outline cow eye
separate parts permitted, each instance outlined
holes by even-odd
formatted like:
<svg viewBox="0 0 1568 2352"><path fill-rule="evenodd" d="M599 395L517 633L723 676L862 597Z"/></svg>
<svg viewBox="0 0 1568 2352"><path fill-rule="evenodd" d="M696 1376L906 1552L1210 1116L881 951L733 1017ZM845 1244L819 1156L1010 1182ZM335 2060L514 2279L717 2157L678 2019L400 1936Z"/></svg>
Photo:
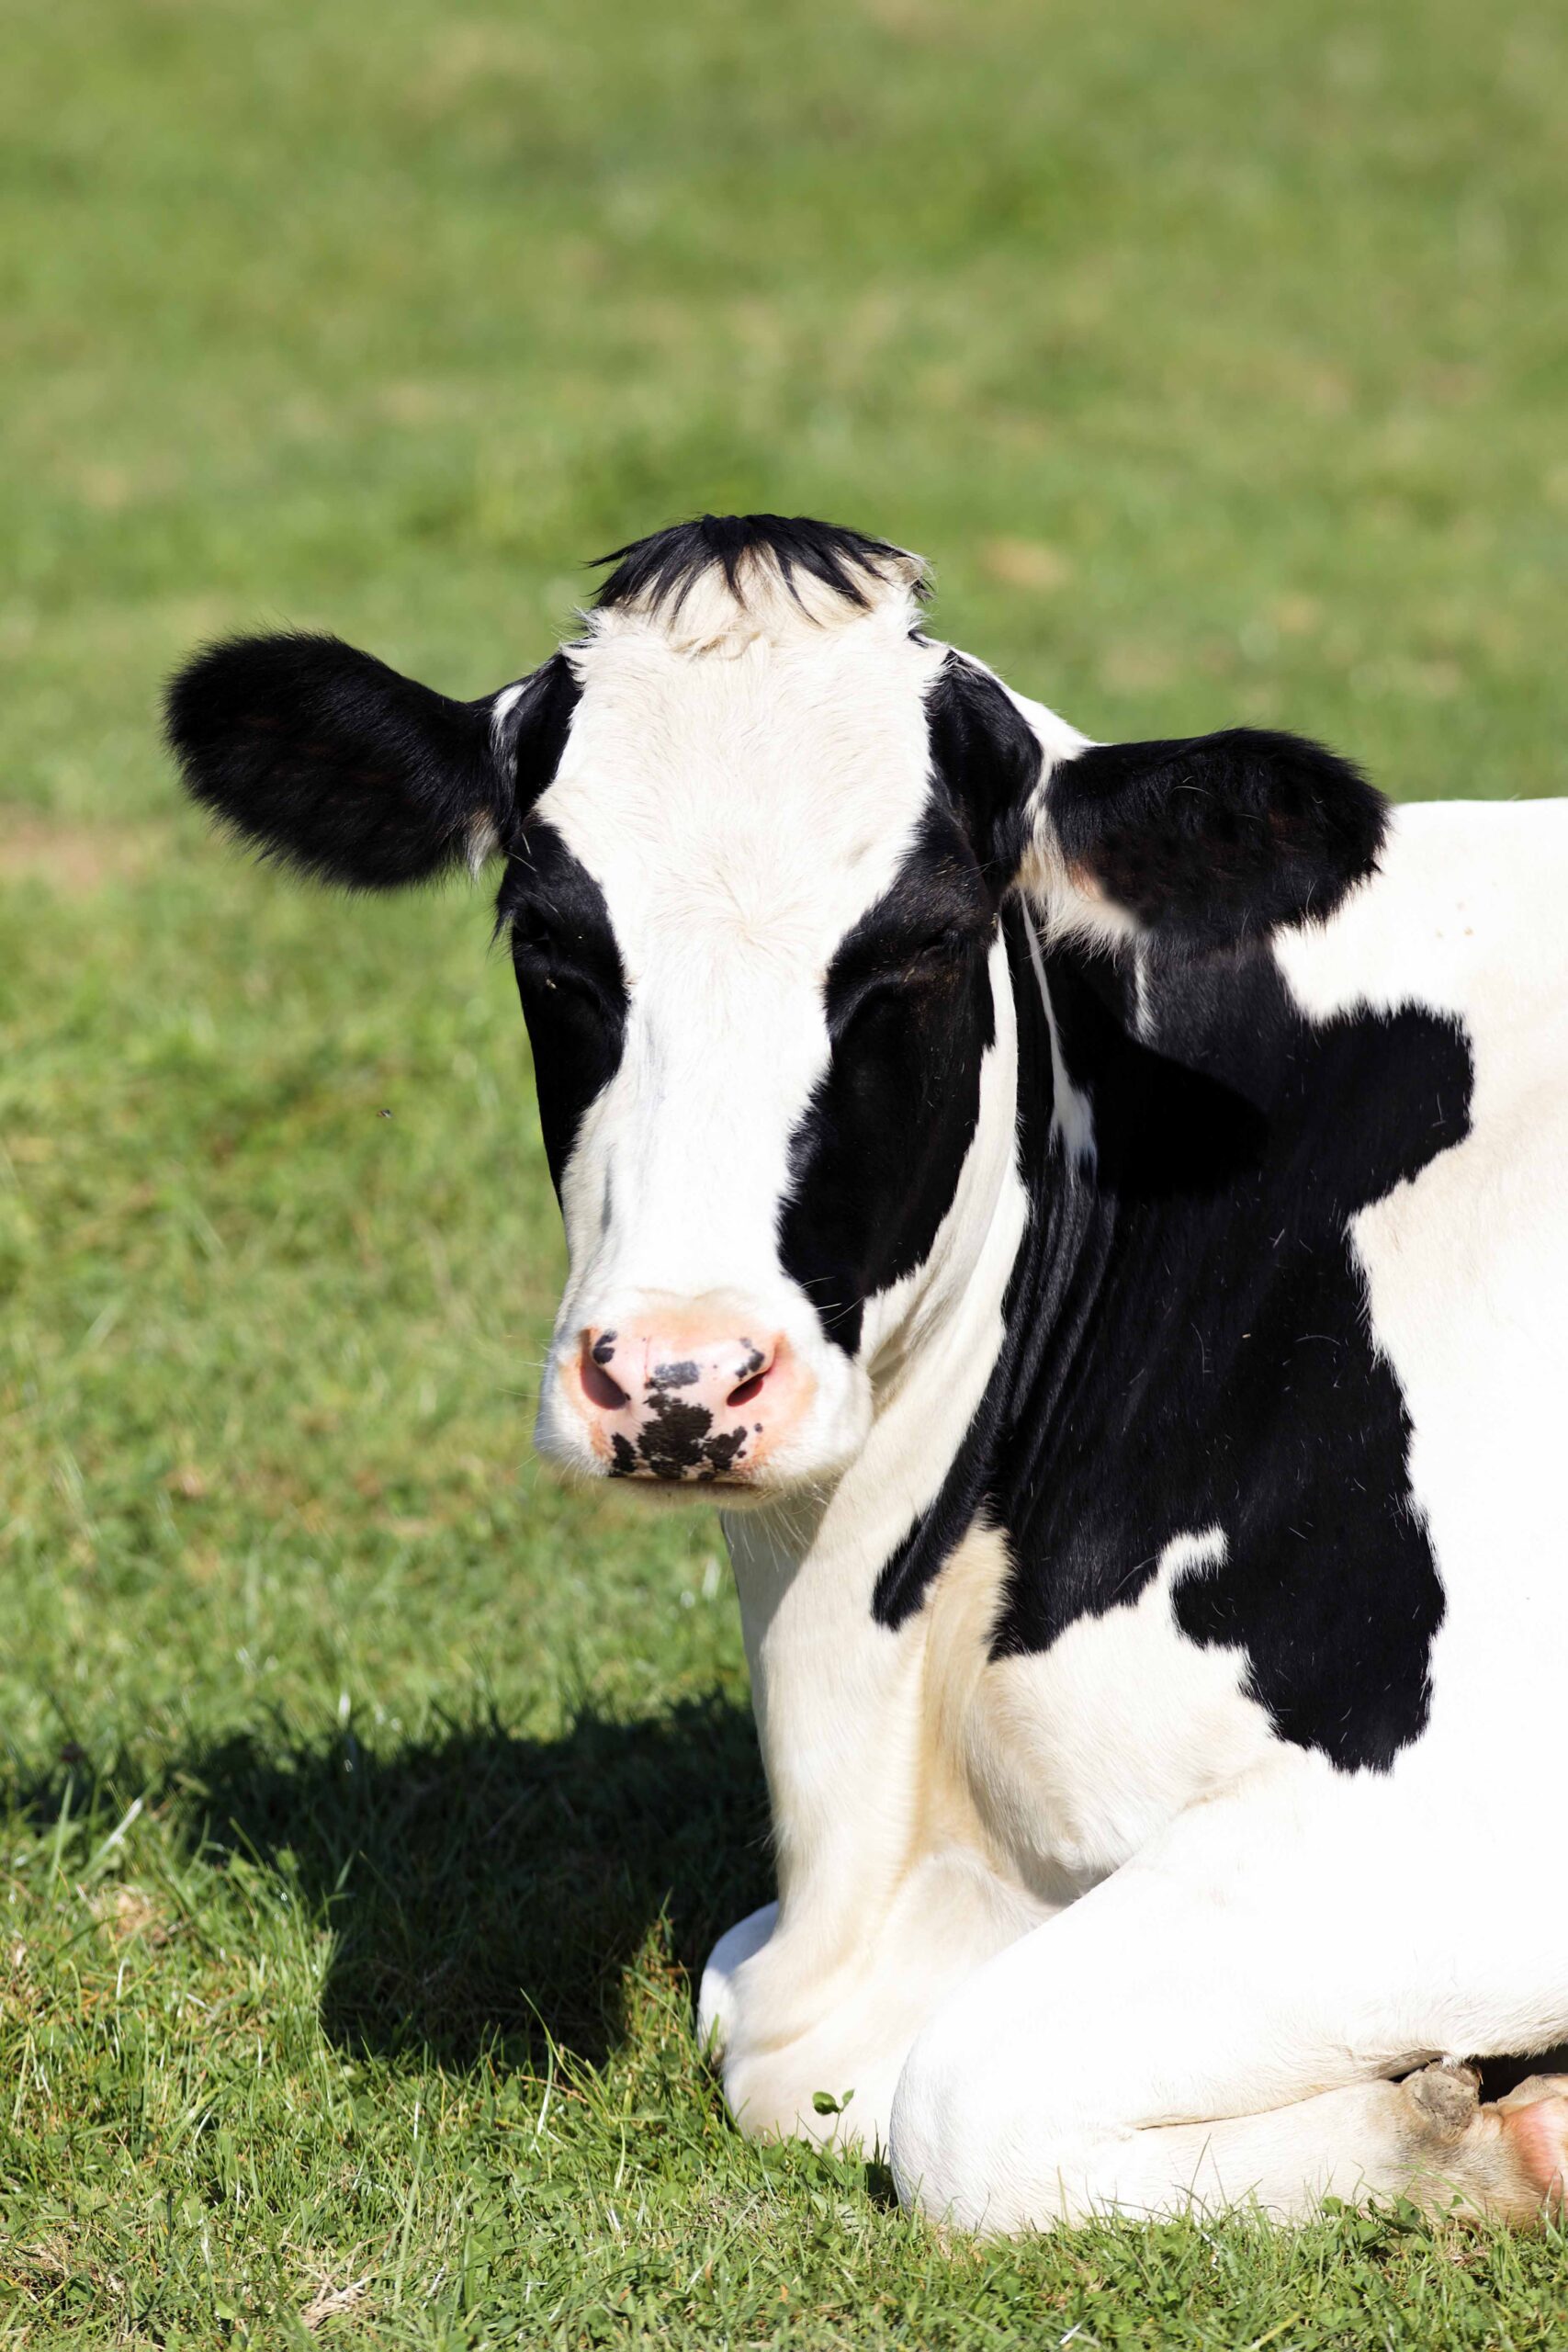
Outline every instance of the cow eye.
<svg viewBox="0 0 1568 2352"><path fill-rule="evenodd" d="M937 963L952 959L974 944L975 933L950 926L931 934L915 945L907 956L906 961L916 965Z"/></svg>
<svg viewBox="0 0 1568 2352"><path fill-rule="evenodd" d="M522 908L511 920L513 953L531 978L547 990L570 989L598 1000L604 996L603 958L595 953L595 942L566 925L559 928L535 908Z"/></svg>
<svg viewBox="0 0 1568 2352"><path fill-rule="evenodd" d="M910 991L933 985L956 969L967 952L984 944L985 934L963 925L946 925L924 934L885 939L849 966L840 967L829 991L830 1025L837 1029L863 1012L897 1005Z"/></svg>
<svg viewBox="0 0 1568 2352"><path fill-rule="evenodd" d="M550 958L565 964L591 961L591 944L580 929L530 906L519 909L512 918L512 931L514 945L526 956Z"/></svg>
<svg viewBox="0 0 1568 2352"><path fill-rule="evenodd" d="M982 934L963 925L949 925L902 944L885 965L886 978L916 979L941 972L953 966L968 952L982 944Z"/></svg>
<svg viewBox="0 0 1568 2352"><path fill-rule="evenodd" d="M533 908L521 908L513 914L511 925L513 946L525 955L555 956L563 953L563 943L546 918Z"/></svg>

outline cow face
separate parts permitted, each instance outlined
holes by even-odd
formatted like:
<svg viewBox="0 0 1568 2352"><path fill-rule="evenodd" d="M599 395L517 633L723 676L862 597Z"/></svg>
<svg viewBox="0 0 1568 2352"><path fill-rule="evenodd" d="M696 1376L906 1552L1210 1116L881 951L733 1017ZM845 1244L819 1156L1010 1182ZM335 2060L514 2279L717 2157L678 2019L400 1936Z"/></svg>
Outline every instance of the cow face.
<svg viewBox="0 0 1568 2352"><path fill-rule="evenodd" d="M715 1487L738 1502L830 1481L862 1447L874 1412L879 1351L896 1340L890 1302L908 1317L956 1222L983 1228L1015 1150L1010 1098L982 1134L983 1073L1012 1010L998 910L1021 873L1057 916L1112 934L1162 914L1202 931L1204 845L1189 811L1194 746L1138 747L1176 765L1164 793L1147 783L1148 759L1109 756L922 634L915 560L877 541L766 517L684 526L625 552L581 637L528 679L477 704L451 703L332 639L285 638L225 646L197 660L172 689L169 729L192 791L241 832L297 866L363 888L400 883L498 853L505 858L499 904L533 1047L543 1133L571 1261L546 1372L537 1432L542 1450L571 1471L664 1487ZM1279 818L1266 791L1220 855L1209 889L1250 904L1249 861L1280 864ZM1047 802L1057 763L1077 780L1055 821Z"/></svg>
<svg viewBox="0 0 1568 2352"><path fill-rule="evenodd" d="M915 637L907 583L863 607L839 598L819 616L756 587L741 607L721 579L696 584L682 607L611 605L572 662L581 694L559 766L521 828L500 894L535 1055L544 1132L565 1218L572 1267L555 1336L538 1431L545 1452L571 1466L633 1477L771 1488L831 1476L861 1445L871 1416L866 1308L927 1262L976 1128L982 1057L993 1037L992 961L999 890L958 804L934 774L928 702L943 654Z"/></svg>

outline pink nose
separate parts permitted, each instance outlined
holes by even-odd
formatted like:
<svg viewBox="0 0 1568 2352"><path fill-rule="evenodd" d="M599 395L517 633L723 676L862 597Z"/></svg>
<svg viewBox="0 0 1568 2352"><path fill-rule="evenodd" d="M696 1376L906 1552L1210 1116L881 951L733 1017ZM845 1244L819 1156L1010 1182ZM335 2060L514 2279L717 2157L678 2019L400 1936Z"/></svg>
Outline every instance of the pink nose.
<svg viewBox="0 0 1568 2352"><path fill-rule="evenodd" d="M562 1370L562 1382L610 1476L671 1481L745 1483L804 1410L810 1383L782 1335L755 1337L742 1330L717 1329L670 1314L655 1328L628 1324L583 1331L576 1356Z"/></svg>

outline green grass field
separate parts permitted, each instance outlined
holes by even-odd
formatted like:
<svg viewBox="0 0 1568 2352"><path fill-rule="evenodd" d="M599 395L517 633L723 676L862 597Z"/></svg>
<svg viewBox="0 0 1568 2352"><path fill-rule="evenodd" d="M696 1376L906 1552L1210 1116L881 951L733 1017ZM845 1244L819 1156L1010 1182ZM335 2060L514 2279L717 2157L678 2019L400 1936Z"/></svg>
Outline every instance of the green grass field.
<svg viewBox="0 0 1568 2352"><path fill-rule="evenodd" d="M1568 2238L1447 2233L1397 2214L1273 2236L1244 2224L1101 2230L1016 2246L950 2245L898 2214L875 2165L739 2141L693 2045L691 1974L712 1935L767 1894L770 1861L735 1619L715 1522L560 1495L530 1465L525 1432L561 1256L511 978L466 894L382 905L295 893L221 852L178 806L154 733L160 678L203 635L282 620L332 628L457 694L479 694L544 655L584 590L581 559L704 505L818 512L921 547L938 563L942 628L1102 737L1270 720L1325 735L1401 794L1538 795L1564 787L1568 24L1545 5L1104 0L688 0L474 6L469 0L12 0L0 96L0 342L7 410L0 549L0 2343L82 2345L1405 2346L1568 2345Z"/></svg>

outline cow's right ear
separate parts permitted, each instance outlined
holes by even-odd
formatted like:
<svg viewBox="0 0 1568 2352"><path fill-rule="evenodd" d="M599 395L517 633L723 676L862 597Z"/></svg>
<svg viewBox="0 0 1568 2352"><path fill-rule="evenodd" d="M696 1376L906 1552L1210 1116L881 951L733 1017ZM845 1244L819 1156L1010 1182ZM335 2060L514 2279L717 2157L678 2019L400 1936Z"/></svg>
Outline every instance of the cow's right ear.
<svg viewBox="0 0 1568 2352"><path fill-rule="evenodd" d="M476 867L494 850L504 848L558 763L579 693L570 662L558 652L528 679L473 703L449 699L332 637L290 634L233 640L201 652L172 681L166 699L167 736L191 796L251 844L301 871L354 888L388 888L428 879L461 863Z"/></svg>
<svg viewBox="0 0 1568 2352"><path fill-rule="evenodd" d="M1193 951L1230 948L1283 928L1330 918L1350 890L1374 872L1387 825L1387 803L1351 763L1307 739L1280 731L1235 728L1201 737L1112 744L1082 744L1056 762L1044 786L1034 825L1035 855L1049 871L1039 893L1057 922L1103 940L1149 934Z"/></svg>

